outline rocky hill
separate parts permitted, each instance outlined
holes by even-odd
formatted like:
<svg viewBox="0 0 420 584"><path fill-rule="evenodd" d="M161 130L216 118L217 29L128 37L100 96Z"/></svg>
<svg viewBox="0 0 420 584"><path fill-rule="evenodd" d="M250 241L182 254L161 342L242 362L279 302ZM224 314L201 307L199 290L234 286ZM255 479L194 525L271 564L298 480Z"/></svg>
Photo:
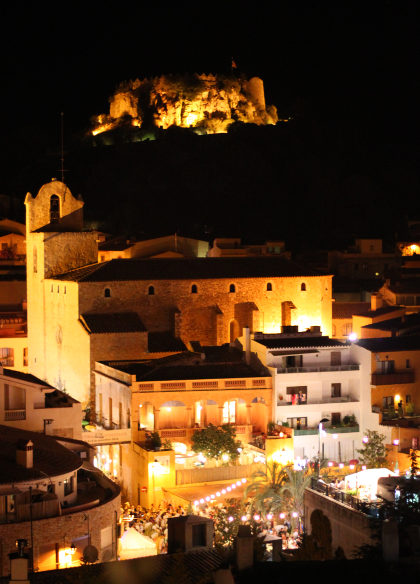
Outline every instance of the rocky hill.
<svg viewBox="0 0 420 584"><path fill-rule="evenodd" d="M110 114L102 114L93 118L92 134L97 135L119 127L123 124L146 130L154 128L167 129L172 126L191 128L199 134L225 133L233 122L251 123L259 125L276 124L278 120L276 106L266 106L263 81L257 77L247 78L240 76L230 76L207 74L195 75L164 75L150 79L136 80L122 83L110 99Z"/></svg>

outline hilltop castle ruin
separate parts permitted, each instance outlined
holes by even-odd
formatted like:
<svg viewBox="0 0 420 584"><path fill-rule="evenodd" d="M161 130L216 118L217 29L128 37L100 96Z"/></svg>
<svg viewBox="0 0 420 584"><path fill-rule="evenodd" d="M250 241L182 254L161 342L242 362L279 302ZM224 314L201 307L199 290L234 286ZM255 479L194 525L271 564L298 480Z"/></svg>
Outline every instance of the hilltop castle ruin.
<svg viewBox="0 0 420 584"><path fill-rule="evenodd" d="M96 135L119 127L124 124L144 129L154 127L164 129L174 126L185 128L193 128L197 133L204 134L224 133L233 122L253 123L259 125L276 124L278 120L276 106L265 104L264 86L263 81L257 77L249 78L208 74L181 75L168 75L147 79L123 82L111 97L109 114L101 114L93 119L92 135Z"/></svg>

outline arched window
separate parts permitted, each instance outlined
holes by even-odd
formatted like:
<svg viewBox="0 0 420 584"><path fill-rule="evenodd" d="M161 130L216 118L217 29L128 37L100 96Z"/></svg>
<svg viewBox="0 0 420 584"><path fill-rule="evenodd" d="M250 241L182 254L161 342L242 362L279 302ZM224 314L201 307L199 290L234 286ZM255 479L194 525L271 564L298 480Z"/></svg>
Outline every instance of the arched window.
<svg viewBox="0 0 420 584"><path fill-rule="evenodd" d="M104 297L108 298L111 297L111 290L109 288L105 288L104 293Z"/></svg>
<svg viewBox="0 0 420 584"><path fill-rule="evenodd" d="M155 293L154 285L153 287L152 285L148 287L148 295L154 295Z"/></svg>
<svg viewBox="0 0 420 584"><path fill-rule="evenodd" d="M52 195L50 198L50 221L51 223L58 222L60 217L60 204L59 197L56 195Z"/></svg>
<svg viewBox="0 0 420 584"><path fill-rule="evenodd" d="M266 288L267 291L272 291L272 283L268 282Z"/></svg>
<svg viewBox="0 0 420 584"><path fill-rule="evenodd" d="M197 285L195 284L194 283L191 287L191 293L193 294L197 294Z"/></svg>
<svg viewBox="0 0 420 584"><path fill-rule="evenodd" d="M306 285L307 284L303 283L301 285L301 291L306 291Z"/></svg>
<svg viewBox="0 0 420 584"><path fill-rule="evenodd" d="M230 284L229 291L231 293L235 293L236 291L235 285L234 284Z"/></svg>

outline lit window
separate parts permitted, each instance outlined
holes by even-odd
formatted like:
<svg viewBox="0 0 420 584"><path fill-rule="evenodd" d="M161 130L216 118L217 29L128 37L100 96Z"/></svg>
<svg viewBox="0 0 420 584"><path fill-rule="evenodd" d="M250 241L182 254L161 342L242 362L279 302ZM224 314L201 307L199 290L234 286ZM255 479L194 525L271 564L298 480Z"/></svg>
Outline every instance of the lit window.
<svg viewBox="0 0 420 584"><path fill-rule="evenodd" d="M226 401L223 406L223 416L222 423L227 424L234 424L236 419L236 402L237 401L234 400L230 401Z"/></svg>
<svg viewBox="0 0 420 584"><path fill-rule="evenodd" d="M70 479L65 479L64 482L64 496L66 496L72 493L74 489L73 484L73 477L68 478Z"/></svg>

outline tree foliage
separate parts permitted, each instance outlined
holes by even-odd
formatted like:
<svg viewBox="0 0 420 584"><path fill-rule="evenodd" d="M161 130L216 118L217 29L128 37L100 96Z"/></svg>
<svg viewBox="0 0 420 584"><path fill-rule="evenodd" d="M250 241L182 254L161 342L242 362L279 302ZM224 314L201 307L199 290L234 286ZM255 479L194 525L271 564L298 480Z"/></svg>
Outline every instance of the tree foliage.
<svg viewBox="0 0 420 584"><path fill-rule="evenodd" d="M228 455L231 461L237 460L239 453L238 449L241 445L240 441L236 440L236 431L233 425L227 424L220 426L215 426L209 423L208 427L194 431L191 438L192 446L192 450L197 453L201 453L208 458L219 460L224 454Z"/></svg>
<svg viewBox="0 0 420 584"><path fill-rule="evenodd" d="M411 477L415 477L419 474L420 470L417 450L413 449L410 452L410 471Z"/></svg>
<svg viewBox="0 0 420 584"><path fill-rule="evenodd" d="M385 438L385 434L381 434L376 431L366 430L367 441L361 450L357 450L360 458L360 461L368 467L373 468L380 468L385 465L387 458L387 449L384 442Z"/></svg>
<svg viewBox="0 0 420 584"><path fill-rule="evenodd" d="M303 516L304 510L304 493L306 488L309 487L312 473L306 470L296 470L291 467L286 467L285 469L286 479L284 484L281 488L279 493L285 510L298 512L300 516Z"/></svg>
<svg viewBox="0 0 420 584"><path fill-rule="evenodd" d="M303 502L305 489L309 486L312 473L310 470L295 470L291 465L283 466L273 461L267 464L266 472L262 471L256 471L252 476L250 482L245 490L245 496L253 500L253 507L260 512L265 513L270 511L276 513L282 511L297 511L303 517L304 506Z"/></svg>
<svg viewBox="0 0 420 584"><path fill-rule="evenodd" d="M278 499L280 490L286 480L286 468L277 462L273 461L267 463L266 470L257 470L251 475L251 479L244 492L244 496L251 499L253 508L261 513L269 512L273 505L273 501Z"/></svg>

